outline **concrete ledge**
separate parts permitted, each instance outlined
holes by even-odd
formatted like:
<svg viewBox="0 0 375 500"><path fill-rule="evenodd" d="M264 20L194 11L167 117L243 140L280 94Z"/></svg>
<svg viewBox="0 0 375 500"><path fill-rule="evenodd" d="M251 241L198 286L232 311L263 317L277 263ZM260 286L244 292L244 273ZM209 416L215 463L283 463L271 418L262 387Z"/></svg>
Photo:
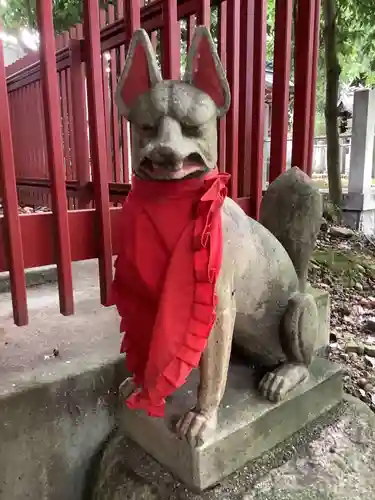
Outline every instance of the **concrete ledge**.
<svg viewBox="0 0 375 500"><path fill-rule="evenodd" d="M166 420L154 419L141 412L130 411L124 404L122 411L121 426L128 436L193 490L201 491L212 486L236 470L283 441L302 428L308 423L335 406L342 398L341 368L323 359L316 359L312 365L310 380L293 391L286 400L277 404L271 403L260 397L256 389L256 380L251 370L241 363L231 364L226 391L220 410L218 429L202 446L195 449L191 448L186 441L180 441L171 430L172 423L176 415L181 415L194 405L197 386L197 373L193 374L186 385L174 394L168 402Z"/></svg>
<svg viewBox="0 0 375 500"><path fill-rule="evenodd" d="M116 388L124 377L122 360L88 369L74 376L70 376L51 383L35 384L9 396L0 398L0 410L2 417L0 471L0 500L41 500L82 500L85 488L86 472L97 449L114 427L117 402Z"/></svg>
<svg viewBox="0 0 375 500"><path fill-rule="evenodd" d="M51 266L46 266L28 269L25 270L25 275L26 287L28 288L49 283L57 283L57 269L55 265ZM10 288L10 281L9 272L2 272L0 275L0 293L9 293L11 289Z"/></svg>
<svg viewBox="0 0 375 500"><path fill-rule="evenodd" d="M92 458L115 425L118 398L117 391L119 385L126 375L123 357L119 355L120 339L118 315L114 308L105 308L100 305L98 282L98 266L96 261L73 264L73 276L76 310L75 316L65 317L59 314L57 286L49 283L28 290L28 299L30 323L27 327L17 327L13 324L11 300L8 293L1 294L0 307L0 410L2 418L0 429L1 452L0 457L0 500L82 500L85 491L86 471L90 466Z"/></svg>

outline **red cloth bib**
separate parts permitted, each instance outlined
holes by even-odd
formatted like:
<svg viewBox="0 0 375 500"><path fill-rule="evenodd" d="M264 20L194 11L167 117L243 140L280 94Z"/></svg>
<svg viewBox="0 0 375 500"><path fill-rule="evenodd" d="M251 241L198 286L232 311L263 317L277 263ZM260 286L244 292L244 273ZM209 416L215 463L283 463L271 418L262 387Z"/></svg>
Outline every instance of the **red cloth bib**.
<svg viewBox="0 0 375 500"><path fill-rule="evenodd" d="M139 389L126 401L129 408L146 410L149 415L159 417L164 415L165 399L184 383L191 370L197 367L214 323L216 302L215 287L221 266L223 241L220 209L227 193L226 186L230 176L215 172L203 178L168 182L133 179L132 189L122 209L121 245L115 266L115 276L112 288L112 296L121 317L121 332L125 332L120 352L126 352L126 363Z"/></svg>

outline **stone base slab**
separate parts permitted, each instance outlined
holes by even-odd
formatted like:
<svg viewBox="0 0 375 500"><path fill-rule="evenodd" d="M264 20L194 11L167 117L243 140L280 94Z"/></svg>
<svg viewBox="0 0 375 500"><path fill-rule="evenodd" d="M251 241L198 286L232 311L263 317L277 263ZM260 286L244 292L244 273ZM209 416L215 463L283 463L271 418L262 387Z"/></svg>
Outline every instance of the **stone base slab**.
<svg viewBox="0 0 375 500"><path fill-rule="evenodd" d="M324 359L316 359L311 366L311 375L309 380L291 393L287 399L277 404L270 403L262 398L256 390L257 379L250 368L239 362L231 363L226 392L220 409L218 427L202 446L192 449L187 442L179 440L171 430L176 416L182 414L194 405L198 379L197 372L193 373L185 386L175 393L168 401L165 420L148 417L145 413L131 411L124 404L121 415L121 425L128 436L190 488L199 491L209 488L248 462L260 456L298 431L308 423L336 405L342 398L342 380L340 367Z"/></svg>

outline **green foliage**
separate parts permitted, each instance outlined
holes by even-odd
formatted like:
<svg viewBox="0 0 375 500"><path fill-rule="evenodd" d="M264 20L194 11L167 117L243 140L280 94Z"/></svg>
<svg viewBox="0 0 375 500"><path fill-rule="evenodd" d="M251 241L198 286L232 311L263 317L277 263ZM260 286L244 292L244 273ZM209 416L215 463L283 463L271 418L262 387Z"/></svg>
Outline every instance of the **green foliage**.
<svg viewBox="0 0 375 500"><path fill-rule="evenodd" d="M32 29L36 29L36 4L35 0L8 0L5 6L0 7L0 15L2 18L2 22L5 28L17 29L21 27L28 27ZM55 32L60 33L67 30L76 24L82 22L83 4L82 0L53 0L53 15ZM99 0L100 7L105 8L109 4L113 4L117 0Z"/></svg>
<svg viewBox="0 0 375 500"><path fill-rule="evenodd" d="M336 0L337 4L338 55L341 68L340 83L345 86L356 81L368 86L375 85L375 5L374 0ZM0 14L5 28L17 29L21 27L26 27L36 28L35 0L7 0L6 6L0 7ZM75 24L82 22L82 0L53 0L53 6L54 24L56 33L63 32ZM325 84L323 39L321 35L318 69L316 135L324 134L324 114ZM276 0L268 0L267 7L267 61L273 61L275 6ZM211 28L215 41L218 35L218 11L215 7L212 12L212 19ZM184 66L186 50L186 23L182 23L182 42L181 46L182 66ZM99 0L100 6L104 9L109 3L116 4L116 0ZM323 31L323 21L320 27Z"/></svg>

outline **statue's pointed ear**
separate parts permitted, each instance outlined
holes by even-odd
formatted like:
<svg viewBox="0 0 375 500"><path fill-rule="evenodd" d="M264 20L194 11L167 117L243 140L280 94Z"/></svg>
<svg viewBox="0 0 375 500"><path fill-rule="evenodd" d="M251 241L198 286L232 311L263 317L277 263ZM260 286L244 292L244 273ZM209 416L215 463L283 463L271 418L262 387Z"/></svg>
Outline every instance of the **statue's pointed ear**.
<svg viewBox="0 0 375 500"><path fill-rule="evenodd" d="M126 59L124 68L117 85L116 94L116 103L119 109L121 115L128 116L130 110L139 96L152 88L157 83L162 81L162 77L151 42L146 31L140 28L133 34Z"/></svg>
<svg viewBox="0 0 375 500"><path fill-rule="evenodd" d="M230 91L225 72L218 55L212 38L209 29L203 25L196 28L187 59L186 71L183 80L193 85L210 96L215 103L218 109L218 116L222 116L227 112L230 105Z"/></svg>

